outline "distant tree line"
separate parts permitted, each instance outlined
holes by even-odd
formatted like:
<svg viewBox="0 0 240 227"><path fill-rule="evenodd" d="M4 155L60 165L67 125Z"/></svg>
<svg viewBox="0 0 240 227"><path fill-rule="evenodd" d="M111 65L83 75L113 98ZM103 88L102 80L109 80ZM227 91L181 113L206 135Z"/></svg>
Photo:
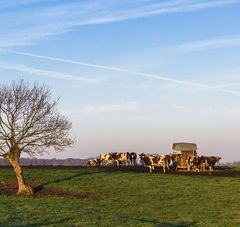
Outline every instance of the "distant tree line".
<svg viewBox="0 0 240 227"><path fill-rule="evenodd" d="M65 159L54 159L56 158L50 159L45 159L27 158L20 158L20 165L23 166L84 166L89 159L75 159L71 158ZM11 166L11 165L7 160L3 159L0 158L0 166Z"/></svg>

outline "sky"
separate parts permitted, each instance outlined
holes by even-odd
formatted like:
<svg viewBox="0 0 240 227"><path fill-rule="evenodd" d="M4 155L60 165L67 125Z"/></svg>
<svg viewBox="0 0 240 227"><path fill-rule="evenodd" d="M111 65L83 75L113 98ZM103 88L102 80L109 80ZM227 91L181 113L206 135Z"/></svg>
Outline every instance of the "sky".
<svg viewBox="0 0 240 227"><path fill-rule="evenodd" d="M58 108L73 124L72 135L76 142L74 146L65 150L65 152L44 154L41 158L81 158L94 157L102 153L121 151L168 154L172 152L172 143L177 142L197 142L199 155L217 155L222 157L222 162L236 161L240 159L239 139L240 127L240 0L99 0L11 0L1 0L0 9L0 73L1 83L8 84L15 80L23 79L32 83L48 84L52 89L52 98L60 98Z"/></svg>

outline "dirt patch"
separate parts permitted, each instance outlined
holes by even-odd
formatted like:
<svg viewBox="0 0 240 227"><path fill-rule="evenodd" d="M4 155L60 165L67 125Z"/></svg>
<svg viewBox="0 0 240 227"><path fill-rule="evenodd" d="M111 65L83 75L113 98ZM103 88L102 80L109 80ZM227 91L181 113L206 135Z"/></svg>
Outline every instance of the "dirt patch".
<svg viewBox="0 0 240 227"><path fill-rule="evenodd" d="M197 172L177 171L173 171L171 170L166 172L166 174L182 175L191 176L200 176L219 177L235 177L239 178L240 176L240 171L233 168L222 166L224 167L217 166L214 170L213 172L205 171L207 172ZM86 168L99 169L105 172L113 172L117 171L128 172L143 172L148 173L149 171L147 167L139 166L122 166L120 167L112 166L109 167L103 166L99 167L88 167ZM152 174L162 174L163 172L162 168L155 168L155 169ZM87 167L82 167L85 168Z"/></svg>
<svg viewBox="0 0 240 227"><path fill-rule="evenodd" d="M17 185L13 183L9 182L0 182L0 195L12 195L16 194L17 190Z"/></svg>
<svg viewBox="0 0 240 227"><path fill-rule="evenodd" d="M97 193L91 192L85 191L87 192L74 192L57 188L53 188L47 187L48 188L44 188L40 191L36 191L34 194L34 197L43 197L47 196L64 197L68 197L80 199L94 200L98 200L100 199Z"/></svg>
<svg viewBox="0 0 240 227"><path fill-rule="evenodd" d="M220 170L216 170L213 172L199 172L201 173L193 172L172 172L171 174L183 175L194 176L198 176L198 175L202 176L219 177L240 177L240 171L228 170L230 171Z"/></svg>
<svg viewBox="0 0 240 227"><path fill-rule="evenodd" d="M221 177L240 177L240 171L233 168L227 167L221 167L217 166L214 170L213 172L205 171L207 172L197 172L177 171L173 171L171 170L166 172L166 174L182 175L191 176L202 176ZM149 171L147 167L139 166L122 166L120 167L112 166L109 167L103 166L99 167L88 167L86 168L99 169L105 172L113 172L117 171L128 172L143 172L148 173ZM159 174L163 173L163 172L162 168L155 168L155 169L152 174ZM87 167L82 167L85 168Z"/></svg>
<svg viewBox="0 0 240 227"><path fill-rule="evenodd" d="M34 189L34 195L32 196L33 198L46 197L66 197L78 199L94 200L98 200L100 199L98 194L93 192L87 192L89 191L83 192L74 192L57 188L49 187L47 187L43 185L31 185ZM16 183L14 182L0 182L0 195L6 195L10 196L12 195L16 195L17 191L18 188Z"/></svg>
<svg viewBox="0 0 240 227"><path fill-rule="evenodd" d="M126 172L143 172L148 173L149 171L147 167L141 166L97 166L93 167L79 166L23 166L23 169L53 169L74 170L78 170L89 169L96 170L104 172L113 172L117 171ZM200 175L204 176L221 177L240 177L240 170L236 170L233 168L226 166L216 166L214 170L214 172L203 172L197 173L193 172L181 171L172 171L165 173L168 174L187 175L191 176ZM156 174L163 173L163 172L162 168L157 168L157 166L152 174ZM13 167L5 166L0 166L0 169L10 169Z"/></svg>

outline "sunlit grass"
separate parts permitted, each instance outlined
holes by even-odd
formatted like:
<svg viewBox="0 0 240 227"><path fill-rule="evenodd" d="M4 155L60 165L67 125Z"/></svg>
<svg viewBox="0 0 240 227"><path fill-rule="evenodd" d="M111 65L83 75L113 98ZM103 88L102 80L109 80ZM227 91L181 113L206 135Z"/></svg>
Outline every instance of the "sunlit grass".
<svg viewBox="0 0 240 227"><path fill-rule="evenodd" d="M6 226L27 225L34 226L44 225L60 226L72 225L85 226L159 226L163 225L174 226L240 226L240 178L196 176L185 176L165 174L160 173L149 175L149 173L116 171L112 172L106 172L100 169L32 169L25 169L24 172L26 177L32 182L37 182L40 184L45 184L45 187L55 187L76 192L87 191L96 193L99 199L85 200L62 197L31 198L12 196L0 196L0 226ZM11 181L15 179L10 169L0 169L0 181Z"/></svg>

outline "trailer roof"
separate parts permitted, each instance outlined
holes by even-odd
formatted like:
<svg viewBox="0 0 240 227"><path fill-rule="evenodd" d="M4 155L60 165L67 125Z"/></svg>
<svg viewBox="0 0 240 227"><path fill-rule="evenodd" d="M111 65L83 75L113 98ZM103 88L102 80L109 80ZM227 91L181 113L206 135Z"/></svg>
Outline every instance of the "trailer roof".
<svg viewBox="0 0 240 227"><path fill-rule="evenodd" d="M182 142L180 143L173 143L173 145L172 149L176 151L182 151L182 150L186 151L190 151L197 150L197 144L195 143L186 143Z"/></svg>

